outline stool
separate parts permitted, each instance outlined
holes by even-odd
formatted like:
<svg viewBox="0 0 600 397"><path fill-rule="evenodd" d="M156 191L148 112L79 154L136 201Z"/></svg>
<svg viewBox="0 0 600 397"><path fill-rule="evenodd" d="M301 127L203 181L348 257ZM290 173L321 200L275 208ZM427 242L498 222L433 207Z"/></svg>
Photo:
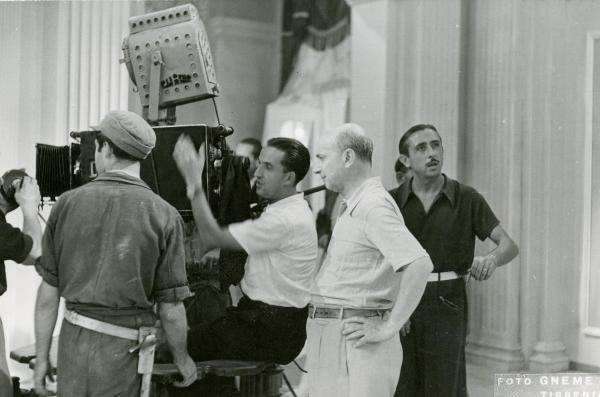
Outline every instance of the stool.
<svg viewBox="0 0 600 397"><path fill-rule="evenodd" d="M266 362L261 362L234 360L212 360L208 361L196 362L199 380L208 374L224 377L240 376L240 392L243 397L275 397L280 396L279 391L282 385L283 370L278 365ZM179 372L173 363L164 364L155 362L153 369L153 382L151 396L156 397L161 397L161 384L170 383ZM10 351L10 358L18 362L28 364L32 370L35 365L35 344ZM57 344L58 338L54 337L52 342L50 356L56 358L57 354Z"/></svg>
<svg viewBox="0 0 600 397"><path fill-rule="evenodd" d="M279 390L282 384L281 379L282 369L276 365L264 362L259 362L232 360L213 360L209 361L196 362L199 380L208 374L225 377L240 376L240 394L244 397L276 397L280 395ZM174 364L171 363L167 364L155 364L153 371L153 380L152 397L161 397L163 388L160 385L172 382L174 376L178 375L178 370Z"/></svg>

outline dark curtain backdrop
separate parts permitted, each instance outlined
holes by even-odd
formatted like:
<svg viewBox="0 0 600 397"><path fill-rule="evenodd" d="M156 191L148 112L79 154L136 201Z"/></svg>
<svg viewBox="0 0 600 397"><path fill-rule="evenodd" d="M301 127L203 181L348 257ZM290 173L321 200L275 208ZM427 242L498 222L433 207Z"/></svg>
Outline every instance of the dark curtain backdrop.
<svg viewBox="0 0 600 397"><path fill-rule="evenodd" d="M301 44L305 42L313 48L320 51L337 45L349 34L350 26L350 9L345 0L284 0L283 17L282 50L282 69L280 85L280 90L283 88L293 70L295 59Z"/></svg>

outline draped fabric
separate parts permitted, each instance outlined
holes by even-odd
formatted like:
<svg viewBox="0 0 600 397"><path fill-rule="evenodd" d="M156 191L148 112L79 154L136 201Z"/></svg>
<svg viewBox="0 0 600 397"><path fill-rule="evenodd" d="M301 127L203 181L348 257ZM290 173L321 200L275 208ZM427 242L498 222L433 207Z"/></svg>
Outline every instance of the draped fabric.
<svg viewBox="0 0 600 397"><path fill-rule="evenodd" d="M305 44L318 51L322 51L337 45L350 33L350 9L344 0L284 0L283 20L281 88L284 86L294 68L294 60L302 44Z"/></svg>
<svg viewBox="0 0 600 397"><path fill-rule="evenodd" d="M294 70L280 96L267 106L263 136L264 143L271 138L280 136L293 138L297 139L307 146L311 153L313 163L319 139L324 132L347 121L348 102L350 86L350 43L348 37L335 46L322 51L317 50L305 43L301 45ZM319 176L314 174L312 167L300 186L303 189L321 185L322 181ZM324 193L309 195L309 202L315 214L324 205Z"/></svg>

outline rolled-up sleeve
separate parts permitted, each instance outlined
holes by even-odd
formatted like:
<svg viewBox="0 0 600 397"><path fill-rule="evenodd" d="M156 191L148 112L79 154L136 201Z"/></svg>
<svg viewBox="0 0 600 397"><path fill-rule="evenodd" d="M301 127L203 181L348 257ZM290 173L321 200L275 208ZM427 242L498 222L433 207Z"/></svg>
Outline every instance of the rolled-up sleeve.
<svg viewBox="0 0 600 397"><path fill-rule="evenodd" d="M35 263L35 269L45 282L54 287L58 287L59 280L58 275L58 261L56 257L56 252L54 238L56 234L56 225L59 213L62 207L62 201L59 199L52 209L45 228L42 240L42 256L37 259Z"/></svg>
<svg viewBox="0 0 600 397"><path fill-rule="evenodd" d="M427 252L424 250L417 240L410 232L406 226L400 213L395 211L393 205L378 205L368 212L365 229L367 237L377 248L396 271L420 258L428 256Z"/></svg>
<svg viewBox="0 0 600 397"><path fill-rule="evenodd" d="M188 283L185 264L185 253L184 242L183 221L176 212L172 217L173 221L168 226L165 234L166 240L165 249L160 259L156 272L156 276L153 291L153 298L158 302L178 302L192 296Z"/></svg>
<svg viewBox="0 0 600 397"><path fill-rule="evenodd" d="M229 225L229 231L233 237L249 255L278 249L287 238L289 231L289 227L281 217L272 213L266 212L257 219L246 221Z"/></svg>

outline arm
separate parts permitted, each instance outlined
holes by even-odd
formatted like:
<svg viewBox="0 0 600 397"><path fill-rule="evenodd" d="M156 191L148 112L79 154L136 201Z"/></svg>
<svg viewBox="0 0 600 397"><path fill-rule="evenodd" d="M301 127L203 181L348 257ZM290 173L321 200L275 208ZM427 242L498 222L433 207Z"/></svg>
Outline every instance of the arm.
<svg viewBox="0 0 600 397"><path fill-rule="evenodd" d="M359 347L367 343L371 343L384 341L398 335L399 331L408 320L420 301L425 289L428 277L433 269L432 263L429 257L425 256L416 260L398 271L403 271L398 294L395 300L394 306L386 320L382 322L374 321L369 318L353 317L346 320L342 331L348 340L356 339L355 347Z"/></svg>
<svg viewBox="0 0 600 397"><path fill-rule="evenodd" d="M184 306L182 302L158 302L158 311L162 327L164 331L168 347L174 357L174 362L183 378L181 382L175 382L174 385L178 387L186 387L195 381L197 377L197 371L196 366L192 359L187 352L187 320Z"/></svg>
<svg viewBox="0 0 600 397"><path fill-rule="evenodd" d="M32 238L33 244L30 253L22 263L26 265L33 265L35 261L41 254L42 229L38 217L38 207L40 200L40 192L36 180L29 177L24 177L23 181L16 191L15 198L21 209L23 216L23 232Z"/></svg>
<svg viewBox="0 0 600 397"><path fill-rule="evenodd" d="M519 249L515 242L512 239L500 225L498 225L491 231L489 238L498 246L484 257L475 257L470 271L472 276L477 280L485 280L489 279L497 268L508 263L518 255Z"/></svg>
<svg viewBox="0 0 600 397"><path fill-rule="evenodd" d="M45 383L45 378L50 370L49 354L52 340L52 336L56 322L59 303L59 295L57 289L44 281L43 280L38 289L35 310L35 326L36 348L36 358L34 374L34 385L37 395L46 396Z"/></svg>
<svg viewBox="0 0 600 397"><path fill-rule="evenodd" d="M397 296L395 298L392 310L384 321L377 319L353 317L345 321L343 332L347 339L357 339L356 347L372 342L380 342L396 336L417 306L424 292L428 277L433 269L433 265L430 258L416 239L410 232L404 223L401 215L394 207L387 205L380 205L373 208L367 217L366 226L366 235L396 272L402 272Z"/></svg>
<svg viewBox="0 0 600 397"><path fill-rule="evenodd" d="M188 136L182 135L179 139L174 150L173 156L178 167L186 183L187 189L187 195L191 202L194 219L197 225L198 229L204 231L199 235L206 252L214 248L221 248L233 250L243 250L242 248L227 229L219 226L211 211L205 196L204 190L202 184L202 174L205 162L204 147L204 143L197 153L192 142Z"/></svg>

